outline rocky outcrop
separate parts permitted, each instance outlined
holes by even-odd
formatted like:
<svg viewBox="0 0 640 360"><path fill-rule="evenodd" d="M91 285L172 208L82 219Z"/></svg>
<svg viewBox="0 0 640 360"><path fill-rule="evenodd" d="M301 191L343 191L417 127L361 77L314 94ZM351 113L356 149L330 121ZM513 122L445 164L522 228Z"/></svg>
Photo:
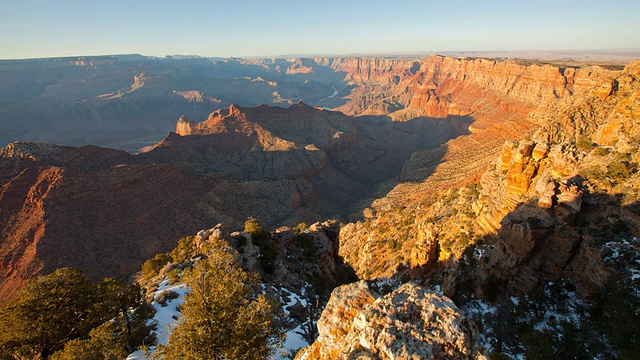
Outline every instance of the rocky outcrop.
<svg viewBox="0 0 640 360"><path fill-rule="evenodd" d="M610 89L604 97L600 86L583 93L570 102L560 101L555 112L547 113L549 123L532 135L533 140L507 141L493 165L482 175L480 195L473 205L479 231L491 238L492 246L482 258L478 273L481 278L490 276L501 281L501 285L510 293L526 292L541 282L568 279L576 285L582 294L589 294L600 288L613 269L597 254L603 243L614 240L623 231L629 231L628 236L636 236L638 229L630 224L634 223L633 203L637 201L637 193L629 194L622 203L615 194L637 186L637 180L623 169L633 169L638 158L630 155L628 143L637 143L638 139L634 134L634 109L632 105L640 90L634 63L613 80L606 80L603 86L623 79L626 84L624 91ZM603 144L608 144L602 134L620 126L624 122L627 132L618 132L620 144L600 146L591 141L594 137ZM623 159L620 173L604 172L600 169L611 169L616 159ZM625 115L620 114L620 107L628 109ZM455 291L448 291L450 295L455 296Z"/></svg>
<svg viewBox="0 0 640 360"><path fill-rule="evenodd" d="M365 282L358 282L338 288L334 291L318 323L319 337L311 346L300 351L295 359L461 359L482 358L479 352L478 333L475 325L451 300L433 293L420 286L410 283L405 284L396 290L382 297L369 290Z"/></svg>
<svg viewBox="0 0 640 360"><path fill-rule="evenodd" d="M267 276L276 283L288 284L299 289L310 279L321 279L326 284L338 284L341 280L337 277L340 272L344 270L342 260L338 254L339 242L338 236L340 229L340 223L335 220L326 220L328 221L314 223L297 236L289 227L282 227L272 232L271 237L280 257L274 265L274 270Z"/></svg>
<svg viewBox="0 0 640 360"><path fill-rule="evenodd" d="M339 72L346 73L345 78L348 81L361 82L389 82L396 85L407 78L416 74L420 66L420 62L415 60L399 60L372 58L336 58L334 59L315 59L316 62L325 66L329 66Z"/></svg>
<svg viewBox="0 0 640 360"><path fill-rule="evenodd" d="M318 329L318 338L312 346L306 350L307 356L304 349L301 354L297 357L300 359L339 359L345 339L351 328L353 321L365 307L374 302L380 296L370 290L366 282L362 281L346 285L344 285L333 290L331 297L324 309L322 315L318 321L317 325Z"/></svg>
<svg viewBox="0 0 640 360"><path fill-rule="evenodd" d="M439 117L448 122L461 121L470 133L453 139L440 148L426 149L415 152L404 165L400 182L383 197L373 201L371 206L379 216L364 223L354 223L344 226L341 251L361 277L390 276L400 264L409 262L414 270L427 254L416 234L423 231L409 231L406 238L395 233L405 234L405 229L381 233L381 221L403 223L402 218L415 219L415 224L434 221L428 206L449 189L459 187L472 181L479 181L485 194L491 194L490 205L481 202L460 206L460 211L467 215L472 210L481 216L471 219L465 215L461 221L454 221L449 229L434 232L450 239L460 232L464 238L472 237L475 225L458 226L476 219L481 225L483 233L496 231L500 226L501 219L519 203L535 182L536 177L546 170L540 166L552 166L553 173L567 177L575 173L574 159L569 156L570 149L551 147L552 139L536 138L534 142L515 141L533 132L541 114L538 108L553 109L572 103L575 98L588 95L587 87L571 88L577 78L602 79L615 73L598 67L572 71L553 66L523 65L512 62L477 59L461 59L431 56L404 76L398 86L380 76L377 80L355 87L345 107L360 103L367 112L376 107L370 103L395 104L396 110L383 110L396 120L409 119L419 116ZM499 171L486 172L487 167L493 167L496 155L503 146ZM398 208L405 208L397 216L393 221L389 220L389 212ZM402 256L391 254L398 251L399 243L407 243L402 248ZM450 256L450 251L440 251L441 260ZM374 256L367 253L374 250L378 253ZM553 196L547 191L547 201ZM342 108L346 112L358 110ZM439 239L440 247L446 244Z"/></svg>
<svg viewBox="0 0 640 360"><path fill-rule="evenodd" d="M422 223L418 225L417 237L415 242L411 248L411 255L409 263L412 276L418 278L427 274L438 262L440 255L440 245L438 241L438 234L436 230L432 228L429 223Z"/></svg>
<svg viewBox="0 0 640 360"><path fill-rule="evenodd" d="M414 153L403 169L403 182L372 203L366 220L344 226L340 250L361 277L367 278L386 277L398 271L424 277L415 269L432 268L440 271L462 257L465 248L476 241L493 245L479 252L463 255L467 260L482 257L480 271L468 271L473 276L480 275L470 282L460 281L455 285L446 280L445 293L456 299L461 299L453 288L473 288L480 297L487 279L500 279L502 288L514 293L529 291L539 281L569 279L577 285L580 293L589 293L601 286L609 271L600 259L586 258L598 252L594 238L613 239L615 225L629 230L637 217L630 211L620 210L620 203L615 194L626 193L623 208L632 209L637 198L635 168L638 138L638 61L619 73L597 68L551 71L552 67L513 68L524 72L514 77L512 89L526 89L527 95L520 95L500 88L497 83L483 85L483 89L475 99L500 96L500 102L485 101L472 115L471 134L450 141L442 148ZM476 60L464 61L445 59L435 69L442 71L445 63L466 67L509 66ZM467 75L471 85L493 77ZM438 241L439 258L434 262L431 244ZM501 106L513 101L523 102L524 107ZM447 81L444 76L437 89L443 89ZM617 181L609 169L619 169ZM507 73L494 76L507 82ZM546 91L545 81L550 81L552 92ZM466 277L456 273L450 279ZM638 236L634 229L629 237Z"/></svg>

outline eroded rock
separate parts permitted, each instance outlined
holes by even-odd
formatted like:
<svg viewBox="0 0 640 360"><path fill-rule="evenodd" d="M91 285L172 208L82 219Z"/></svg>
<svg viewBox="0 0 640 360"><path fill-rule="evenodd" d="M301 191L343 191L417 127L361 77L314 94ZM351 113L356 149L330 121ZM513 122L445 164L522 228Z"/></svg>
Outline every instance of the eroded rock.
<svg viewBox="0 0 640 360"><path fill-rule="evenodd" d="M396 290L376 300L375 296L363 281L335 289L328 306L323 313L318 325L320 335L314 344L299 353L296 359L467 359L480 357L478 341L478 332L474 323L448 298L437 295L423 287L410 283L406 283Z"/></svg>

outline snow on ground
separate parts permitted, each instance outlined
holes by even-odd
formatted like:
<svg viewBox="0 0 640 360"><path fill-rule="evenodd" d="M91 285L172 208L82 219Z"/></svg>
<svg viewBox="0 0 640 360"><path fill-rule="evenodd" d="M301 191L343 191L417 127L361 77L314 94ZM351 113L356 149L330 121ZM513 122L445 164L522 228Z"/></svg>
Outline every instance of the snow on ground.
<svg viewBox="0 0 640 360"><path fill-rule="evenodd" d="M154 293L154 300L152 303L156 312L153 318L149 320L148 325L157 321L157 329L151 332L156 335L157 344L166 345L171 332L176 325L180 314L177 307L184 303L184 297L188 293L188 289L185 284L169 285L169 280L165 280L160 283L158 288ZM276 349L275 359L285 358L310 344L301 336L303 324L299 324L294 328L287 331L283 348ZM275 293L279 295L280 301L284 309L285 320L289 320L290 313L287 308L294 305L299 302L304 308L308 305L304 289L298 294L284 289L278 290L274 288ZM146 360L150 359L150 355L154 353L156 346L150 346L148 355L142 350L135 351L127 357L127 360ZM180 297L166 301L166 306L162 306L157 300L160 294L165 291L175 291ZM263 293L267 285L262 284Z"/></svg>
<svg viewBox="0 0 640 360"><path fill-rule="evenodd" d="M479 300L475 299L468 302L460 308L466 313L469 318L474 319L481 322L483 330L480 334L480 345L484 347L490 351L492 348L492 343L494 339L493 334L493 330L488 322L486 321L489 314L496 314L497 310L496 306L484 300Z"/></svg>
<svg viewBox="0 0 640 360"><path fill-rule="evenodd" d="M158 344L166 345L172 330L178 322L178 318L180 314L177 309L183 302L188 289L185 284L169 285L169 280L165 280L159 284L159 288L154 293L154 300L152 304L156 312L153 318L149 320L148 324L153 322L157 322L157 326L156 330L152 331L156 336ZM160 294L165 291L175 291L180 297L166 301L166 306L162 306L157 300ZM150 359L143 350L139 350L127 356L127 360L138 360ZM152 346L149 350L150 354L154 352L156 347Z"/></svg>
<svg viewBox="0 0 640 360"><path fill-rule="evenodd" d="M477 244L473 250L473 255L476 260L480 260L483 256L485 256L488 251L494 247L493 245L488 246L484 245Z"/></svg>
<svg viewBox="0 0 640 360"><path fill-rule="evenodd" d="M581 300L577 298L575 291L567 291L562 294L563 299L561 301L564 308L565 309L559 310L559 303L556 303L549 307L545 313L541 321L535 324L533 328L538 331L551 330L551 331L555 330L554 326L550 325L550 323L557 323L560 321L571 321L574 323L578 323L582 320L579 314L585 307L585 303ZM549 286L554 285L550 281ZM548 292L547 296L552 297Z"/></svg>
<svg viewBox="0 0 640 360"><path fill-rule="evenodd" d="M275 359L282 358L295 354L297 350L308 346L309 344L301 334L303 331L302 327L305 323L301 324L298 324L295 328L288 330L285 335L285 340L282 348L276 350ZM299 294L285 289L278 290L274 288L273 289L280 298L280 302L284 310L285 320L291 322L289 308L299 302L303 307L307 307L308 303L305 294L305 290L303 287Z"/></svg>
<svg viewBox="0 0 640 360"><path fill-rule="evenodd" d="M605 264L611 264L617 261L624 261L628 265L626 269L631 280L635 280L640 279L640 255L637 250L637 238L633 237L631 243L625 239L621 239L618 241L612 241L605 243L602 247L603 260L605 261Z"/></svg>

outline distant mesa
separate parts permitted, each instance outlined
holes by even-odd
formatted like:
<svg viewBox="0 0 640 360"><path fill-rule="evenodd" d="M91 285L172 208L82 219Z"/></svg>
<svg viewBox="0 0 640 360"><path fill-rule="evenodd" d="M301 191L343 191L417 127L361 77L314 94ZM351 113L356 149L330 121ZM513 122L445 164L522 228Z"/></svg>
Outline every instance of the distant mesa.
<svg viewBox="0 0 640 360"><path fill-rule="evenodd" d="M181 116L176 125L176 134L183 136L193 135L232 134L243 134L248 137L256 137L264 150L285 150L293 148L302 148L311 144L321 149L328 150L345 142L355 142L357 137L357 131L353 120L338 112L331 112L310 106L301 101L287 108L264 105L253 107L243 107L235 104L212 112L205 121L198 123L187 115Z"/></svg>

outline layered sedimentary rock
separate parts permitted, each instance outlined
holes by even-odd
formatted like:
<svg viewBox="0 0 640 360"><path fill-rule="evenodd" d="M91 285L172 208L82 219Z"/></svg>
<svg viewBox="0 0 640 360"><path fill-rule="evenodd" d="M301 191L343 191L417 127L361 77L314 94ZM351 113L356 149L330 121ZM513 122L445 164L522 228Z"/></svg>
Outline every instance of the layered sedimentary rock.
<svg viewBox="0 0 640 360"><path fill-rule="evenodd" d="M336 59L319 62L346 73L345 79L356 86L348 98L349 102L339 109L348 114L382 114L391 113L392 117L399 119L408 119L419 116L440 117L468 115L479 112L485 112L487 108L496 107L503 111L524 114L533 109L540 101L582 93L596 85L602 78L610 75L610 71L598 67L588 68L570 68L564 69L549 65L521 65L511 62L481 59L461 59L434 55L423 61L371 59Z"/></svg>
<svg viewBox="0 0 640 360"><path fill-rule="evenodd" d="M318 323L319 337L311 346L300 351L295 359L467 359L479 357L478 334L475 324L461 312L451 300L433 293L420 286L409 283L382 297L369 289L365 282L359 282L337 288L333 293Z"/></svg>
<svg viewBox="0 0 640 360"><path fill-rule="evenodd" d="M555 209L561 200L566 194L559 179L572 176L582 155L573 150L579 137L590 136L591 141L629 152L633 147L638 98L635 92L637 62L620 74L599 68L566 68L477 59L459 59L434 56L424 61L357 59L188 60L193 66L210 70L216 76L237 76L246 65L252 72L227 81L224 94L211 93L205 85L192 86L147 68L131 73L119 70L117 78L98 80L100 87L83 104L92 115L91 128L105 124L116 99L121 109L147 98L144 109L154 108L153 93L163 83L172 98L199 108L193 118L198 119L208 98L219 99L216 108L255 95L259 102L275 103L274 90L286 102L296 102L304 91L313 90L313 104L341 109L351 114L382 114L354 119L300 104L287 111L278 108L233 106L215 111L204 123L184 117L175 125L173 114L168 121L178 134L170 134L149 153L134 157L122 152L104 151L93 147L45 149L30 158L7 148L1 160L4 209L14 209L2 214L6 270L18 263L24 268L49 270L62 265L90 266L99 262L103 240L154 243L124 262L135 264L156 250L166 251L170 246L153 240L161 235L174 239L221 221L232 224L252 215L270 224L318 218L319 214L351 216L355 220L366 207L371 215L367 223L351 223L340 230L345 236L340 252L363 275L392 274L400 263L413 260L415 268L428 268L434 257L433 244L446 245L442 240L426 236L426 231L443 236L437 227L420 226L425 231L421 247L404 246L416 241L414 227L431 220L425 205L449 189L481 178L479 174L494 160L504 141L520 139L538 125L544 129L532 138L534 148L511 142L516 149L522 145L519 159L511 164L512 149L505 150L503 163L505 174L487 175L480 183L496 195L473 206L486 232L500 228L501 217L535 188L539 207ZM142 59L135 57L95 59L90 67L75 70L103 72ZM79 261L53 240L53 235L61 241L80 245L91 256ZM36 98L49 104L64 84L49 86ZM46 250L53 254L47 260L21 261L21 255ZM455 221L456 232L470 236L471 232L463 218ZM20 207L15 199L34 200L33 211ZM388 183L374 196L377 185L399 175L400 184ZM87 89L67 88L69 97L87 93ZM136 122L118 122L119 130L127 132ZM99 96L120 91L123 96L108 101ZM121 265L114 273L123 274L135 266ZM151 61L168 72L168 61ZM88 252L90 239L97 237L95 248ZM501 180L508 178L508 191L501 189ZM168 231L155 229L169 220ZM392 246L397 253L378 251ZM132 207L127 201L140 198ZM396 223L403 231L394 232ZM96 278L106 273L94 272Z"/></svg>
<svg viewBox="0 0 640 360"><path fill-rule="evenodd" d="M548 122L531 136L532 140L507 141L494 162L482 176L479 184L480 192L476 200L466 204L471 205L476 219L471 222L477 234L485 234L492 246L487 249L474 276L479 277L478 289L481 293L483 282L489 277L499 280L504 289L512 293L526 292L538 284L563 278L572 281L583 294L592 293L601 287L610 274L625 266L620 263L614 266L607 262L601 247L606 242L619 241L620 237L633 238L638 236L637 217L638 177L632 174L638 160L637 151L628 144L637 144L637 97L640 92L638 63L632 63L621 73L611 80L605 80L602 84L625 83L624 89L608 90L604 97L600 86L573 99L560 101L555 111L544 115L537 109L533 115L546 117ZM460 290L459 272L447 281L449 295L455 296ZM618 142L607 142L609 130L619 135Z"/></svg>
<svg viewBox="0 0 640 360"><path fill-rule="evenodd" d="M451 127L446 136L456 134L455 126L440 122L421 122L420 126L399 128L388 121L355 121L341 113L317 109L301 103L287 109L265 106L247 108L236 105L214 112L201 124L182 116L175 127L182 136L172 132L148 152L134 156L122 151L89 146L79 148L33 143L14 143L3 150L0 157L0 196L2 236L0 247L5 260L0 272L2 284L0 294L5 300L27 279L39 273L47 273L61 266L76 266L96 280L109 276L122 277L136 270L143 261L172 248L178 238L223 221L231 227L239 227L247 217L253 216L266 226L286 224L292 226L302 221L312 223L320 219L333 216L346 218L351 205L371 196L378 184L400 173L402 164L412 152L424 146L437 146L442 140L437 136L426 142L423 135L434 129ZM324 248L328 243L319 231L317 247ZM338 253L333 244L328 259Z"/></svg>
<svg viewBox="0 0 640 360"><path fill-rule="evenodd" d="M434 215L425 204L431 203L448 190L480 179L482 174L492 163L505 142L501 171L510 171L508 185L513 193L502 196L503 190L496 191L495 203L509 203L509 209L497 210L495 215L481 216L478 220L488 228L498 229L501 218L519 202L517 195L527 191L531 184L530 179L542 157L552 157L555 172L572 171L571 160L548 146L552 138L541 139L520 149L520 158L507 170L514 152L519 145L513 141L533 132L536 126L546 126L545 114L558 114L564 108L589 95L589 84L610 83L615 72L596 67L580 69L564 69L552 66L525 65L509 62L480 59L461 59L432 56L403 76L398 86L393 84L391 70L376 75L376 80L353 88L348 106L359 104L369 109L369 101L390 103L386 99L402 100L397 109L389 115L397 120L419 116L443 117L447 120L461 119L467 123L471 134L453 139L437 149L427 149L415 152L404 165L400 182L383 197L375 200L371 207L382 217L375 217L363 223L353 223L343 227L342 254L362 277L390 276L401 262L411 262L413 268L428 266L427 251L414 249L414 244L418 244L415 233L422 234L420 230L387 229L376 225L385 217L389 223L405 223L412 220L417 226L424 222L433 222ZM453 234L460 232L462 237L470 237L474 228L463 220L454 222ZM380 94L376 97L357 98L357 91L369 94ZM481 180L489 193L496 182ZM410 244L401 248L401 254L392 255L402 243ZM450 251L442 251L439 256L447 258ZM467 214L471 205L466 209L461 205L459 210ZM392 211L400 207L406 210L398 212ZM371 249L375 249L377 255L370 255ZM360 68L368 63L360 62Z"/></svg>
<svg viewBox="0 0 640 360"><path fill-rule="evenodd" d="M223 109L213 112L204 122L196 123L188 117L181 117L176 126L176 133L181 136L192 135L207 135L219 133L240 133L248 137L256 136L261 146L267 151L286 151L298 146L305 146L312 145L323 150L329 150L351 146L359 139L353 120L337 112L319 111L301 102L286 109L277 107L269 107L265 105L253 108L248 108L232 105L227 109Z"/></svg>
<svg viewBox="0 0 640 360"><path fill-rule="evenodd" d="M527 96L500 90L493 84L486 84L493 94L503 93L506 101L533 101L523 117L499 118L486 117L490 112L508 114L507 107L487 107L474 113L481 123L495 122L484 129L472 127L472 134L449 141L441 152L426 150L414 154L404 167L402 178L413 181L399 184L384 197L374 202L370 213L377 214L360 223L349 224L343 228L341 253L365 279L391 275L405 263L413 269L437 268L437 263L459 258L467 245L477 239L496 245L484 266L491 270L481 275L479 286L491 275L503 280L502 286L513 292L526 291L543 279L570 278L585 294L600 287L609 272L599 260L591 258L599 250L593 240L599 236L610 238L614 227L630 229L635 220L633 201L637 194L633 171L637 157L638 61L628 65L624 71L614 72L597 68L550 71L548 66L538 77L518 75L512 89L527 89ZM384 217L386 223L404 224L413 222L415 231L406 231L404 225L389 229L378 226ZM437 242L440 247L439 258L434 262L430 245ZM626 204L616 200L615 191L625 193ZM551 92L547 91L541 79L550 82ZM612 169L618 169L619 180L613 179ZM444 62L465 64L455 59ZM399 206L407 207L401 211L392 211ZM458 186L469 182L475 183L462 188ZM525 86L517 82L526 80L529 85ZM535 91L536 80L540 91ZM612 164L620 161L623 166Z"/></svg>

